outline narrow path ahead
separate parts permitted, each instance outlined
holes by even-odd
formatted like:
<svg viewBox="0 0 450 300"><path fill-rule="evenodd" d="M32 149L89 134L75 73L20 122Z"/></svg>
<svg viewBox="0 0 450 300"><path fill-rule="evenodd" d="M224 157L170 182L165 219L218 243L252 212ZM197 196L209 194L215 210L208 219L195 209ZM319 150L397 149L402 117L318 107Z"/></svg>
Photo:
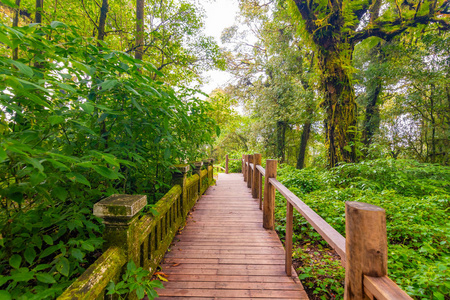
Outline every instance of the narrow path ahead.
<svg viewBox="0 0 450 300"><path fill-rule="evenodd" d="M275 231L267 230L262 227L262 212L259 208L259 202L251 197L251 193L243 179L242 174L219 174L217 185L210 187L204 196L197 203L192 214L188 216L187 224L183 231L175 237L172 245L161 266L163 271L168 277L169 282L164 283L165 289L157 291L162 299L309 299L295 273L291 278L287 276L284 269L284 249Z"/></svg>

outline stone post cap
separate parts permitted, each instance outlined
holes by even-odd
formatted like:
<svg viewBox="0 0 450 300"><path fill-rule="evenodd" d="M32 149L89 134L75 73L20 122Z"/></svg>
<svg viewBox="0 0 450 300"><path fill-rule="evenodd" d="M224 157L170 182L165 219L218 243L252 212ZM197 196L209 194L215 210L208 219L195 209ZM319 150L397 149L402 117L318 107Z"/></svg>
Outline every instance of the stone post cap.
<svg viewBox="0 0 450 300"><path fill-rule="evenodd" d="M194 162L193 165L197 168L203 166L204 162L202 161L198 161L200 162Z"/></svg>
<svg viewBox="0 0 450 300"><path fill-rule="evenodd" d="M179 172L174 172L174 174L181 173L185 174L185 173L189 172L190 168L191 167L187 164L182 164L178 165L174 165L173 167L171 167L172 170L176 170Z"/></svg>
<svg viewBox="0 0 450 300"><path fill-rule="evenodd" d="M134 195L116 194L108 197L94 204L93 213L96 216L105 219L116 219L127 220L132 219L136 215L137 215L142 208L147 205L147 195Z"/></svg>

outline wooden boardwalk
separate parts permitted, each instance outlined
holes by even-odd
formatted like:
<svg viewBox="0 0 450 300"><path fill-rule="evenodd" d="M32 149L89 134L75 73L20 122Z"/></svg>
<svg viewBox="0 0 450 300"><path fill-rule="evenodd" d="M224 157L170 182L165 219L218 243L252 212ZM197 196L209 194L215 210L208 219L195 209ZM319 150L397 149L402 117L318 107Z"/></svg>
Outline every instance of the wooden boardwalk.
<svg viewBox="0 0 450 300"><path fill-rule="evenodd" d="M183 231L175 237L173 243L162 264L162 272L168 276L169 282L164 283L165 289L158 290L161 299L257 299L261 298L270 299L308 299L306 294L294 270L292 277L288 277L285 272L284 249L275 231L267 230L262 227L262 212L259 208L258 200L252 198L251 193L243 179L242 174L219 174L217 185L210 187L197 203L192 214L188 216L187 224Z"/></svg>

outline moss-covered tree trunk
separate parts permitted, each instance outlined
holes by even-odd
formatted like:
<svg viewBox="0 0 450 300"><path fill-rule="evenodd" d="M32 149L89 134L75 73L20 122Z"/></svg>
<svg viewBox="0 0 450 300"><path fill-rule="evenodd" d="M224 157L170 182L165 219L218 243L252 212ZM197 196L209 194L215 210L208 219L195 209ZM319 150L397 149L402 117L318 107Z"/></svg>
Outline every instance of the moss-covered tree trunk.
<svg viewBox="0 0 450 300"><path fill-rule="evenodd" d="M338 44L333 44L330 49L323 47L319 53L319 66L322 72L322 83L324 94L324 100L323 105L326 112L325 126L326 136L326 145L328 152L328 162L329 166L333 167L339 162L355 162L355 147L356 109L355 93L352 85L350 71L346 66L350 65L352 49L345 49L348 51L339 51L338 49L350 45Z"/></svg>

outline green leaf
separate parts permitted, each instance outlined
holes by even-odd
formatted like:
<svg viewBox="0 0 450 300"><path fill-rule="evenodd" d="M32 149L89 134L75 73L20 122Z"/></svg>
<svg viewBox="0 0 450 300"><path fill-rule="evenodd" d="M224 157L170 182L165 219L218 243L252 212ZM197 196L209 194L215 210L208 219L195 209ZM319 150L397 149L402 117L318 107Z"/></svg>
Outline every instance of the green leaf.
<svg viewBox="0 0 450 300"><path fill-rule="evenodd" d="M91 186L88 180L82 175L78 173L70 172L71 173L67 173L66 176L68 179L74 182L78 182L82 184L86 185L90 187Z"/></svg>
<svg viewBox="0 0 450 300"><path fill-rule="evenodd" d="M57 21L52 21L51 24L50 24L53 29L60 27L64 27L67 28L67 25L61 22Z"/></svg>
<svg viewBox="0 0 450 300"><path fill-rule="evenodd" d="M43 238L44 241L49 245L53 245L53 239L48 235L44 235Z"/></svg>
<svg viewBox="0 0 450 300"><path fill-rule="evenodd" d="M32 165L41 172L45 169L44 168L41 163L40 163L38 159L29 157L25 159L25 161Z"/></svg>
<svg viewBox="0 0 450 300"><path fill-rule="evenodd" d="M36 257L36 252L32 246L28 246L24 253L24 257L27 262L31 265L34 261Z"/></svg>
<svg viewBox="0 0 450 300"><path fill-rule="evenodd" d="M95 250L95 247L90 243L86 241L84 241L83 243L82 241L81 247L85 250L91 252Z"/></svg>
<svg viewBox="0 0 450 300"><path fill-rule="evenodd" d="M70 268L70 264L67 258L63 257L62 256L56 265L56 270L64 276L68 277L69 275Z"/></svg>
<svg viewBox="0 0 450 300"><path fill-rule="evenodd" d="M52 254L61 248L59 245L53 245L55 246L51 246L47 248L40 254L39 258L41 259L46 257Z"/></svg>
<svg viewBox="0 0 450 300"><path fill-rule="evenodd" d="M0 162L1 162L7 159L7 154L5 150L2 148L4 147L0 147Z"/></svg>
<svg viewBox="0 0 450 300"><path fill-rule="evenodd" d="M79 249L75 248L72 248L71 251L71 255L77 259L78 261L82 261L84 257L84 253Z"/></svg>
<svg viewBox="0 0 450 300"><path fill-rule="evenodd" d="M141 107L134 98L131 98L131 101L133 104L138 110L142 112L143 111Z"/></svg>
<svg viewBox="0 0 450 300"><path fill-rule="evenodd" d="M54 125L62 123L65 121L63 117L56 115L52 115L54 116L50 116L48 119L51 125Z"/></svg>
<svg viewBox="0 0 450 300"><path fill-rule="evenodd" d="M115 179L119 178L119 174L108 168L103 166L93 166L93 169L99 174L109 179Z"/></svg>
<svg viewBox="0 0 450 300"><path fill-rule="evenodd" d="M168 160L169 159L171 155L171 151L170 148L166 148L164 154L164 160Z"/></svg>
<svg viewBox="0 0 450 300"><path fill-rule="evenodd" d="M144 298L145 294L144 287L142 286L138 286L136 290L136 294L138 298L139 299L140 299Z"/></svg>
<svg viewBox="0 0 450 300"><path fill-rule="evenodd" d="M59 187L55 187L52 191L52 195L55 196L62 201L63 201L67 199L68 193L65 188Z"/></svg>
<svg viewBox="0 0 450 300"><path fill-rule="evenodd" d="M9 0L1 0L1 2L8 6L12 8L17 8L17 6L13 1Z"/></svg>
<svg viewBox="0 0 450 300"><path fill-rule="evenodd" d="M94 110L94 106L90 103L89 102L85 102L85 103L80 104L80 107L88 114L92 114Z"/></svg>
<svg viewBox="0 0 450 300"><path fill-rule="evenodd" d="M44 283L56 283L56 282L52 275L51 275L47 273L37 273L36 275L36 279L41 282Z"/></svg>
<svg viewBox="0 0 450 300"><path fill-rule="evenodd" d="M19 269L20 267L20 265L22 261L22 257L20 255L16 254L14 254L9 260L9 262L10 266L11 266L16 269Z"/></svg>
<svg viewBox="0 0 450 300"><path fill-rule="evenodd" d="M30 176L30 180L31 184L35 186L39 184L44 181L47 177L47 175L45 173L41 172L32 172L34 173Z"/></svg>
<svg viewBox="0 0 450 300"><path fill-rule="evenodd" d="M34 272L28 270L28 268L21 268L18 272L14 272L11 276L11 277L14 281L21 282L27 282L34 278Z"/></svg>
<svg viewBox="0 0 450 300"><path fill-rule="evenodd" d="M10 300L12 299L11 295L8 291L4 290L0 290L0 299L5 300Z"/></svg>
<svg viewBox="0 0 450 300"><path fill-rule="evenodd" d="M7 61L17 67L18 70L22 73L29 77L32 77L34 73L32 69L28 66L18 61L12 60L10 59Z"/></svg>
<svg viewBox="0 0 450 300"><path fill-rule="evenodd" d="M57 85L61 88L68 91L75 93L76 91L71 85L59 82L56 82Z"/></svg>
<svg viewBox="0 0 450 300"><path fill-rule="evenodd" d="M99 85L100 86L102 90L108 90L114 87L118 84L120 83L116 80L106 80Z"/></svg>
<svg viewBox="0 0 450 300"><path fill-rule="evenodd" d="M11 41L8 36L7 36L0 32L0 42L4 43L5 44L11 48L13 48L13 45Z"/></svg>

